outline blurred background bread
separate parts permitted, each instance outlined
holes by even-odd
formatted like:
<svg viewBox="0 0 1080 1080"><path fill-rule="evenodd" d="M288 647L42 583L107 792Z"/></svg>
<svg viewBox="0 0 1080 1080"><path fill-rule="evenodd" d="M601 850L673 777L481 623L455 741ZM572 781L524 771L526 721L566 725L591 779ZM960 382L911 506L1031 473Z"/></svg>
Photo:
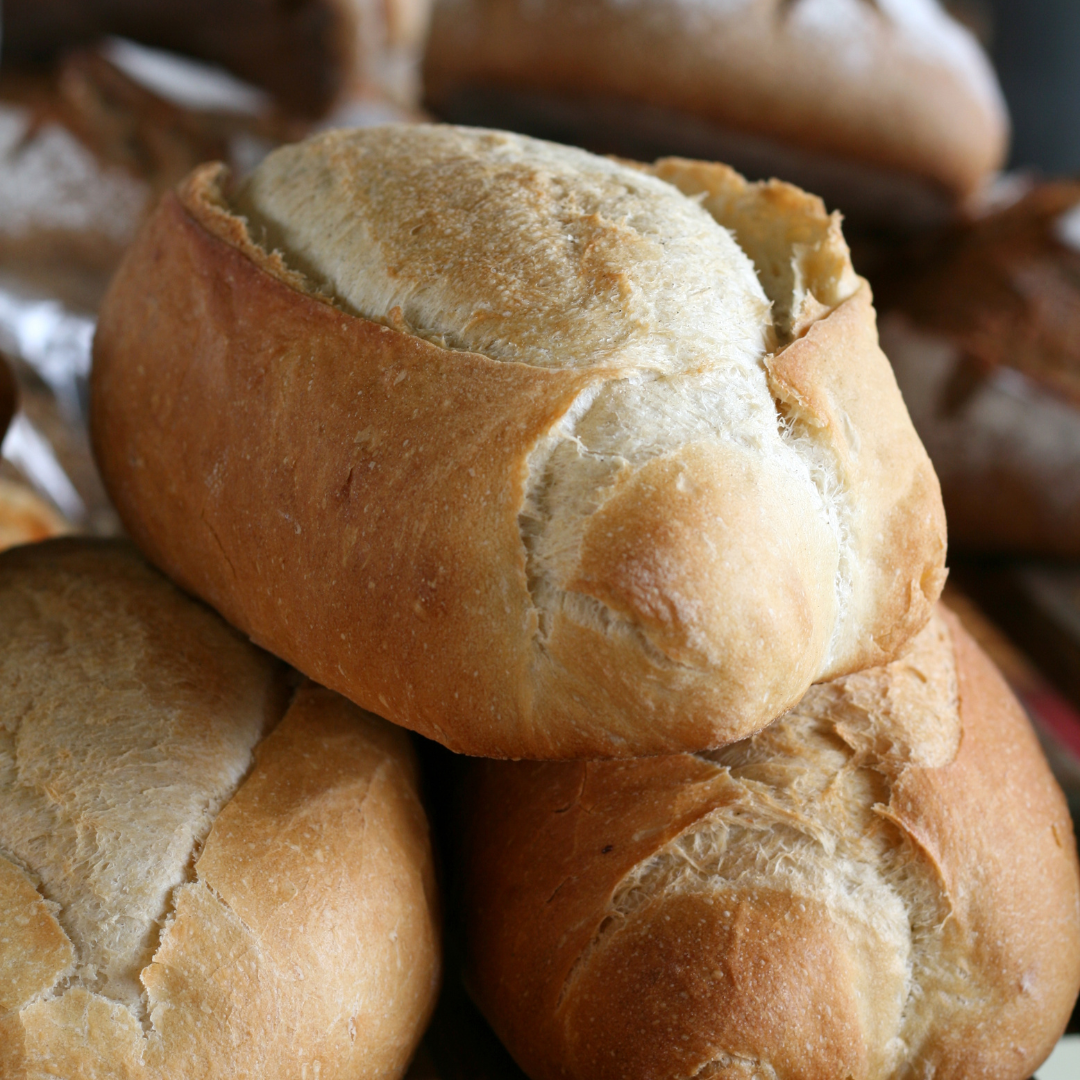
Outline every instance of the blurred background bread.
<svg viewBox="0 0 1080 1080"><path fill-rule="evenodd" d="M755 737L711 754L615 763L473 763L463 785L468 985L500 1036L531 1079L699 1076L847 1077L868 1080L917 1075L1027 1080L1060 1037L1080 985L1080 881L1069 813L1022 712L994 667L947 613L936 617L895 663L814 688L792 712Z"/></svg>
<svg viewBox="0 0 1080 1080"><path fill-rule="evenodd" d="M515 130L644 160L671 153L727 162L753 178L778 176L822 195L831 209L839 207L852 222L897 227L921 227L947 219L1005 161L1008 117L993 69L973 36L931 0L747 0L737 3L691 3L675 0L626 3L610 0L436 0L425 63L425 94L430 106L440 118Z"/></svg>
<svg viewBox="0 0 1080 1080"><path fill-rule="evenodd" d="M439 974L439 931L432 858L412 755L405 734L320 688L294 680L283 667L145 565L130 547L113 542L61 540L14 549L0 557L0 1074L11 1080L45 1076L180 1078L333 1076L382 1078L402 1075L433 1005Z"/></svg>
<svg viewBox="0 0 1080 1080"><path fill-rule="evenodd" d="M220 170L197 171L177 199L166 199L125 260L101 311L91 389L95 455L127 530L158 565L279 656L352 699L461 752L508 757L628 756L719 745L757 729L791 706L814 681L888 660L924 622L943 582L944 528L937 484L878 346L868 288L853 272L838 224L815 199L785 184L749 185L726 167L672 160L641 169L509 134L417 125L328 134L270 155L229 203Z"/></svg>
<svg viewBox="0 0 1080 1080"><path fill-rule="evenodd" d="M1080 182L1039 183L1013 202L924 245L879 285L877 298L885 311L881 336L915 423L941 477L952 541L957 549L1080 557Z"/></svg>
<svg viewBox="0 0 1080 1080"><path fill-rule="evenodd" d="M418 90L416 68L427 25L430 0L141 0L6 0L2 60L8 64L46 63L65 51L113 34L213 63L270 92L287 111L312 119L325 115L342 101L373 86L404 104L415 102Z"/></svg>

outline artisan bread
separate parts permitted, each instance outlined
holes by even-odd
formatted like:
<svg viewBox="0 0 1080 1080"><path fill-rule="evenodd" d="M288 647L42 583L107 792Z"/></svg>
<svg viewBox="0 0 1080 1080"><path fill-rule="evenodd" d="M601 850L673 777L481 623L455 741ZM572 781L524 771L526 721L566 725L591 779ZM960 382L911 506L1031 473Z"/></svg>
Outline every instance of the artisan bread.
<svg viewBox="0 0 1080 1080"><path fill-rule="evenodd" d="M425 63L425 94L436 115L459 122L488 124L578 143L591 149L647 158L673 153L724 160L755 176L778 176L817 191L846 214L877 223L922 224L944 217L1003 163L1009 128L1004 103L989 61L971 35L932 0L745 0L705 4L686 0L436 0Z"/></svg>
<svg viewBox="0 0 1080 1080"><path fill-rule="evenodd" d="M883 279L886 313L881 337L914 420L940 475L952 539L959 548L1080 558L1080 182L1062 181L1036 185L1020 199L952 231L905 263L904 270Z"/></svg>
<svg viewBox="0 0 1080 1080"><path fill-rule="evenodd" d="M271 155L230 202L220 168L205 167L159 209L112 283L98 326L90 399L95 456L127 529L153 561L271 651L360 704L464 753L501 757L628 756L715 746L749 734L794 704L812 682L888 660L926 620L943 581L944 524L936 481L878 346L869 289L853 272L839 227L817 200L783 184L749 185L726 167L673 160L638 169L516 135L432 126L390 127L322 136Z"/></svg>
<svg viewBox="0 0 1080 1080"><path fill-rule="evenodd" d="M404 733L313 684L295 685L281 666L145 565L128 545L60 539L0 554L0 1075L9 1080L78 1076L87 1080L190 1078L398 1077L402 1075L433 1005L439 965L432 858L413 759Z"/></svg>
<svg viewBox="0 0 1080 1080"><path fill-rule="evenodd" d="M362 83L414 100L418 92L417 69L430 11L429 0L146 0L5 0L3 54L8 64L47 61L76 45L92 42L104 35L118 34L156 47L194 56L221 66L270 91L285 109L307 117L320 117Z"/></svg>
<svg viewBox="0 0 1080 1080"><path fill-rule="evenodd" d="M692 1077L879 1080L914 1076L1027 1080L1064 1030L1080 984L1080 884L1070 815L1024 715L994 666L944 611L897 662L814 688L792 712L758 735L720 751L631 762L565 763L473 763L468 772L464 875L471 992L518 1062L533 1080Z"/></svg>

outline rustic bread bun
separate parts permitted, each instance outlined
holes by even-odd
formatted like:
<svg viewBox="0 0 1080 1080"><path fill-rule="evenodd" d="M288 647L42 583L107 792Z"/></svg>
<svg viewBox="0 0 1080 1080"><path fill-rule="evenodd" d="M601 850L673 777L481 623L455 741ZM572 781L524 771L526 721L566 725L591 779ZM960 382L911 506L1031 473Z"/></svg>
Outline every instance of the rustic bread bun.
<svg viewBox="0 0 1080 1080"><path fill-rule="evenodd" d="M0 555L0 1075L9 1080L61 1076L87 1079L397 1077L403 1073L434 1002L439 966L432 857L410 749L404 734L313 684L289 690L280 666L145 565L125 544L62 540L15 549Z"/></svg>
<svg viewBox="0 0 1080 1080"><path fill-rule="evenodd" d="M72 526L58 512L27 485L0 477L0 550L26 543L35 542L72 531Z"/></svg>
<svg viewBox="0 0 1080 1080"><path fill-rule="evenodd" d="M4 0L3 56L8 62L47 61L65 50L114 33L157 47L183 53L217 64L270 91L285 108L305 116L320 117L361 84L373 84L413 99L418 94L417 68L430 13L430 0L74 0Z"/></svg>
<svg viewBox="0 0 1080 1080"><path fill-rule="evenodd" d="M1063 181L1038 185L1017 201L949 233L887 281L882 338L913 418L941 478L952 541L964 550L1014 552L1080 558L1080 182Z"/></svg>
<svg viewBox="0 0 1080 1080"><path fill-rule="evenodd" d="M523 1069L535 1080L686 1077L879 1080L913 1076L1027 1080L1063 1031L1080 983L1080 884L1071 819L1023 713L994 667L949 615L942 613L894 664L814 688L791 713L755 737L715 753L622 763L542 764L476 763L469 775L466 880L470 989Z"/></svg>
<svg viewBox="0 0 1080 1080"><path fill-rule="evenodd" d="M931 0L752 0L735 3L690 3L685 0L544 0L436 0L425 65L425 90L430 106L446 120L506 127L644 159L671 153L724 160L752 175L776 175L816 191L848 215L915 225L942 217L1003 163L1009 121L990 63L972 36Z"/></svg>
<svg viewBox="0 0 1080 1080"><path fill-rule="evenodd" d="M229 204L220 169L204 168L159 209L120 270L100 313L90 394L95 455L126 527L150 558L268 649L355 701L464 753L498 757L626 756L717 746L756 730L796 702L812 682L888 660L925 621L942 583L945 534L937 484L879 348L868 287L853 273L838 225L814 198L784 184L749 185L726 167L671 160L641 170L516 135L417 125L333 133L272 154Z"/></svg>

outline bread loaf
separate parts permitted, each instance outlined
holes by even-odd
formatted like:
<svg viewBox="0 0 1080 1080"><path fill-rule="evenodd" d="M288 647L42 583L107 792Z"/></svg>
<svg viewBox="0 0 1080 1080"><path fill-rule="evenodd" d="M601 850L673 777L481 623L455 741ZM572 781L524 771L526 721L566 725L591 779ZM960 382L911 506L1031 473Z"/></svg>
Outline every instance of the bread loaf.
<svg viewBox="0 0 1080 1080"><path fill-rule="evenodd" d="M410 748L403 733L313 684L295 686L281 666L150 569L127 545L60 539L0 554L0 1075L9 1080L54 1077L146 1080L398 1077L402 1075L433 1005L440 967L431 851Z"/></svg>
<svg viewBox="0 0 1080 1080"><path fill-rule="evenodd" d="M941 479L952 539L959 549L1080 557L1080 218L1080 182L1062 181L1037 185L1022 198L967 225L955 228L884 283L886 313L881 337L913 417Z"/></svg>
<svg viewBox="0 0 1080 1080"><path fill-rule="evenodd" d="M1080 885L1071 819L1025 717L995 668L949 615L942 614L892 664L814 688L792 712L755 737L711 754L615 763L475 763L468 774L465 878L470 990L516 1059L533 1080L696 1077L792 1080L898 1080L902 1077L1027 1080L1057 1042L1080 987Z"/></svg>
<svg viewBox="0 0 1080 1080"><path fill-rule="evenodd" d="M922 224L945 216L1002 164L1007 143L1008 117L991 65L974 39L933 0L744 0L710 3L676 0L436 0L425 64L425 91L431 107L444 119L503 127L635 157L678 154L724 160L755 176L777 176L812 189L849 215L874 222Z"/></svg>
<svg viewBox="0 0 1080 1080"><path fill-rule="evenodd" d="M501 757L626 756L716 746L754 731L796 702L812 682L888 660L925 621L943 582L944 525L936 479L911 426L878 343L868 287L853 272L839 227L816 199L784 184L749 185L725 166L671 160L638 169L515 135L431 126L391 127L325 135L271 155L230 202L220 169L205 167L159 209L114 280L99 319L90 395L95 456L127 529L151 559L268 649L354 701L464 753Z"/></svg>

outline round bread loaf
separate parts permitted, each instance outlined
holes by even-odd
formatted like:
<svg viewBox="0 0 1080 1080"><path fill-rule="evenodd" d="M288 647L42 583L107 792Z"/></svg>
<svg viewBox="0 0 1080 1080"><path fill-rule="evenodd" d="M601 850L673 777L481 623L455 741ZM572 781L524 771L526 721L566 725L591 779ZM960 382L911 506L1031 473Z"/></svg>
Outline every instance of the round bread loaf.
<svg viewBox="0 0 1080 1080"><path fill-rule="evenodd" d="M1028 1079L1064 1030L1080 984L1080 883L1070 815L1025 717L997 671L949 614L933 620L900 661L813 689L792 712L757 736L711 754L614 763L478 763L469 770L465 871L470 990L515 1058L533 1080L698 1077L783 1080Z"/></svg>
<svg viewBox="0 0 1080 1080"><path fill-rule="evenodd" d="M166 199L127 257L100 312L91 389L92 434L98 464L127 529L152 560L271 651L365 707L470 755L541 758L625 756L717 746L755 731L798 701L812 682L888 660L925 621L942 584L946 532L937 483L878 345L869 289L853 272L838 223L816 199L784 184L749 185L727 167L671 160L639 169L519 136L431 125L330 133L271 155L229 203L220 168L198 170L177 197Z"/></svg>
<svg viewBox="0 0 1080 1080"><path fill-rule="evenodd" d="M403 1073L434 1002L440 970L432 858L413 760L405 734L313 684L292 688L282 667L146 566L126 544L59 539L0 554L0 1075L9 1080L61 1077L144 1080L398 1077Z"/></svg>
<svg viewBox="0 0 1080 1080"><path fill-rule="evenodd" d="M1014 552L1080 558L1080 182L1061 181L1037 185L1015 202L951 231L883 284L885 297L882 339L909 408L941 479L952 541L964 550Z"/></svg>
<svg viewBox="0 0 1080 1080"><path fill-rule="evenodd" d="M752 175L782 177L818 192L849 215L876 222L923 224L942 217L1003 163L1009 120L990 62L971 35L932 0L507 0L437 0L425 63L425 93L434 112L449 120L510 128L642 159L672 153L724 160Z"/></svg>
<svg viewBox="0 0 1080 1080"><path fill-rule="evenodd" d="M17 389L14 376L4 357L0 353L0 441L1 443L9 425L15 413L17 404Z"/></svg>

